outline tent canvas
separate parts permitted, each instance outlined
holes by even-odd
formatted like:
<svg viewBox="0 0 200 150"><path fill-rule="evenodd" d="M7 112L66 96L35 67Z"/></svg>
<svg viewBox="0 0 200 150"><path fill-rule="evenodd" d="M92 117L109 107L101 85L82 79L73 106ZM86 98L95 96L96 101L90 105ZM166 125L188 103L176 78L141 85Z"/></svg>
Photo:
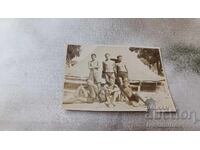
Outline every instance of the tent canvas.
<svg viewBox="0 0 200 150"><path fill-rule="evenodd" d="M104 111L147 111L147 108L151 108L146 106L155 106L156 112L175 112L176 110L171 97L169 91L165 77L159 75L154 72L137 57L138 54L129 50L129 46L93 46L81 45L80 56L72 59L73 63L69 64L66 61L65 70L64 94L63 106L67 109L71 110L75 110ZM118 55L123 55L123 61L125 62L128 69L128 74L132 89L134 91L145 101L145 105L137 106L133 106L123 101L116 101L116 105L113 107L109 107L104 103L99 103L97 100L92 103L88 103L80 101L74 94L77 88L81 85L85 88L86 80L89 75L88 62L91 61L91 54L94 53L97 55L97 59L101 64L105 59L105 53L110 53L112 59L116 59ZM102 78L102 86L106 82ZM157 48L148 48L152 50ZM102 72L102 67L99 71Z"/></svg>
<svg viewBox="0 0 200 150"><path fill-rule="evenodd" d="M102 61L106 60L105 59L105 53L110 53L111 57L112 58L116 59L118 55L122 55L123 56L123 60L126 64L128 71L128 75L130 80L149 81L157 81L164 80L164 77L162 77L158 75L152 71L137 58L137 54L135 52L131 52L129 49L129 47L121 46L105 46L87 47L88 46L80 48L82 49L80 56L80 57L73 59L77 61L77 64L69 68L66 68L66 75L68 76L72 76L80 78L88 78L89 74L88 63L91 59L91 53L95 53L97 55L97 59L102 65ZM102 69L103 68L99 69L102 70Z"/></svg>

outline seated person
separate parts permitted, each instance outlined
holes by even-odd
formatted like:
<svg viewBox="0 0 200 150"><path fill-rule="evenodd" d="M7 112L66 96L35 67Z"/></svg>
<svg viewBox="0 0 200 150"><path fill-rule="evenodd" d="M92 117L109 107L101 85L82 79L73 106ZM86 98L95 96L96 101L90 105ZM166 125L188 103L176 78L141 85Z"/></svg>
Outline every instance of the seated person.
<svg viewBox="0 0 200 150"><path fill-rule="evenodd" d="M126 101L130 104L134 106L137 106L145 104L143 103L143 99L136 93L133 92L131 85L130 85L128 80L125 80L123 83L122 90L122 94L125 100Z"/></svg>
<svg viewBox="0 0 200 150"><path fill-rule="evenodd" d="M87 82L88 83L84 86L85 85L80 85L76 91L74 95L74 97L67 101L69 102L66 103L73 103L77 102L88 103L92 103L99 98L97 98L98 96L97 97L98 93L98 89L97 85L95 85L92 81L88 79Z"/></svg>
<svg viewBox="0 0 200 150"><path fill-rule="evenodd" d="M105 84L104 89L105 94L106 102L105 104L109 107L111 106L115 106L116 99L119 98L120 98L121 91L120 91L119 87L115 84L115 80L111 78L109 83Z"/></svg>

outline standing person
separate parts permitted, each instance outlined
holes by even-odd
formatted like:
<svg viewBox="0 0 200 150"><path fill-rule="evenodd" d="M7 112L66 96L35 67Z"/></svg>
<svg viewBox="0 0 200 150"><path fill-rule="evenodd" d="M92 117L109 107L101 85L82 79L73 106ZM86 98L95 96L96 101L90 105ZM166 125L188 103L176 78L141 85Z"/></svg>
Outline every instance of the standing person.
<svg viewBox="0 0 200 150"><path fill-rule="evenodd" d="M111 54L107 53L105 55L105 62L104 60L102 64L103 66L103 76L105 79L107 84L108 83L109 83L112 78L115 82L115 75L116 71L115 62L110 59L110 55Z"/></svg>
<svg viewBox="0 0 200 150"><path fill-rule="evenodd" d="M98 60L96 58L96 54L95 53L91 54L91 59L93 60L89 61L88 65L89 71L90 69L89 76L89 80L93 81L93 83L97 85L99 90L100 90L101 86L100 72L99 71L100 66Z"/></svg>
<svg viewBox="0 0 200 150"><path fill-rule="evenodd" d="M124 81L128 79L128 70L125 63L124 64L122 55L118 55L120 56L117 56L116 71L117 69L117 77L120 83L121 86L123 84L123 80Z"/></svg>

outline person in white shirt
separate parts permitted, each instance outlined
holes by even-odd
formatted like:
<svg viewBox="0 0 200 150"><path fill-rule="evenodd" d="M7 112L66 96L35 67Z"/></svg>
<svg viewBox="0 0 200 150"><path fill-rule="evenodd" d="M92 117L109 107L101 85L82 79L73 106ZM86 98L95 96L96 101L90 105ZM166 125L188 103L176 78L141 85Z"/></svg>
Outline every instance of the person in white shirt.
<svg viewBox="0 0 200 150"><path fill-rule="evenodd" d="M97 85L100 90L101 85L101 81L99 69L100 67L99 61L95 58L97 57L96 54L92 53L94 54L91 54L91 58L92 60L88 62L88 67L90 71L89 74L89 80L93 81L93 83Z"/></svg>

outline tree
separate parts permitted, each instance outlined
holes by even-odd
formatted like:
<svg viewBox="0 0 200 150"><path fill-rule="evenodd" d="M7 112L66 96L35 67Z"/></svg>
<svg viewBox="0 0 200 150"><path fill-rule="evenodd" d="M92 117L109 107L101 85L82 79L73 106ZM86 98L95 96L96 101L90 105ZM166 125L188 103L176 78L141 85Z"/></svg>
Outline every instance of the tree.
<svg viewBox="0 0 200 150"><path fill-rule="evenodd" d="M81 46L79 45L67 45L67 51L66 60L66 64L70 67L74 65L75 64L77 63L74 61L73 62L73 58L81 56L80 55L81 48L80 50Z"/></svg>

